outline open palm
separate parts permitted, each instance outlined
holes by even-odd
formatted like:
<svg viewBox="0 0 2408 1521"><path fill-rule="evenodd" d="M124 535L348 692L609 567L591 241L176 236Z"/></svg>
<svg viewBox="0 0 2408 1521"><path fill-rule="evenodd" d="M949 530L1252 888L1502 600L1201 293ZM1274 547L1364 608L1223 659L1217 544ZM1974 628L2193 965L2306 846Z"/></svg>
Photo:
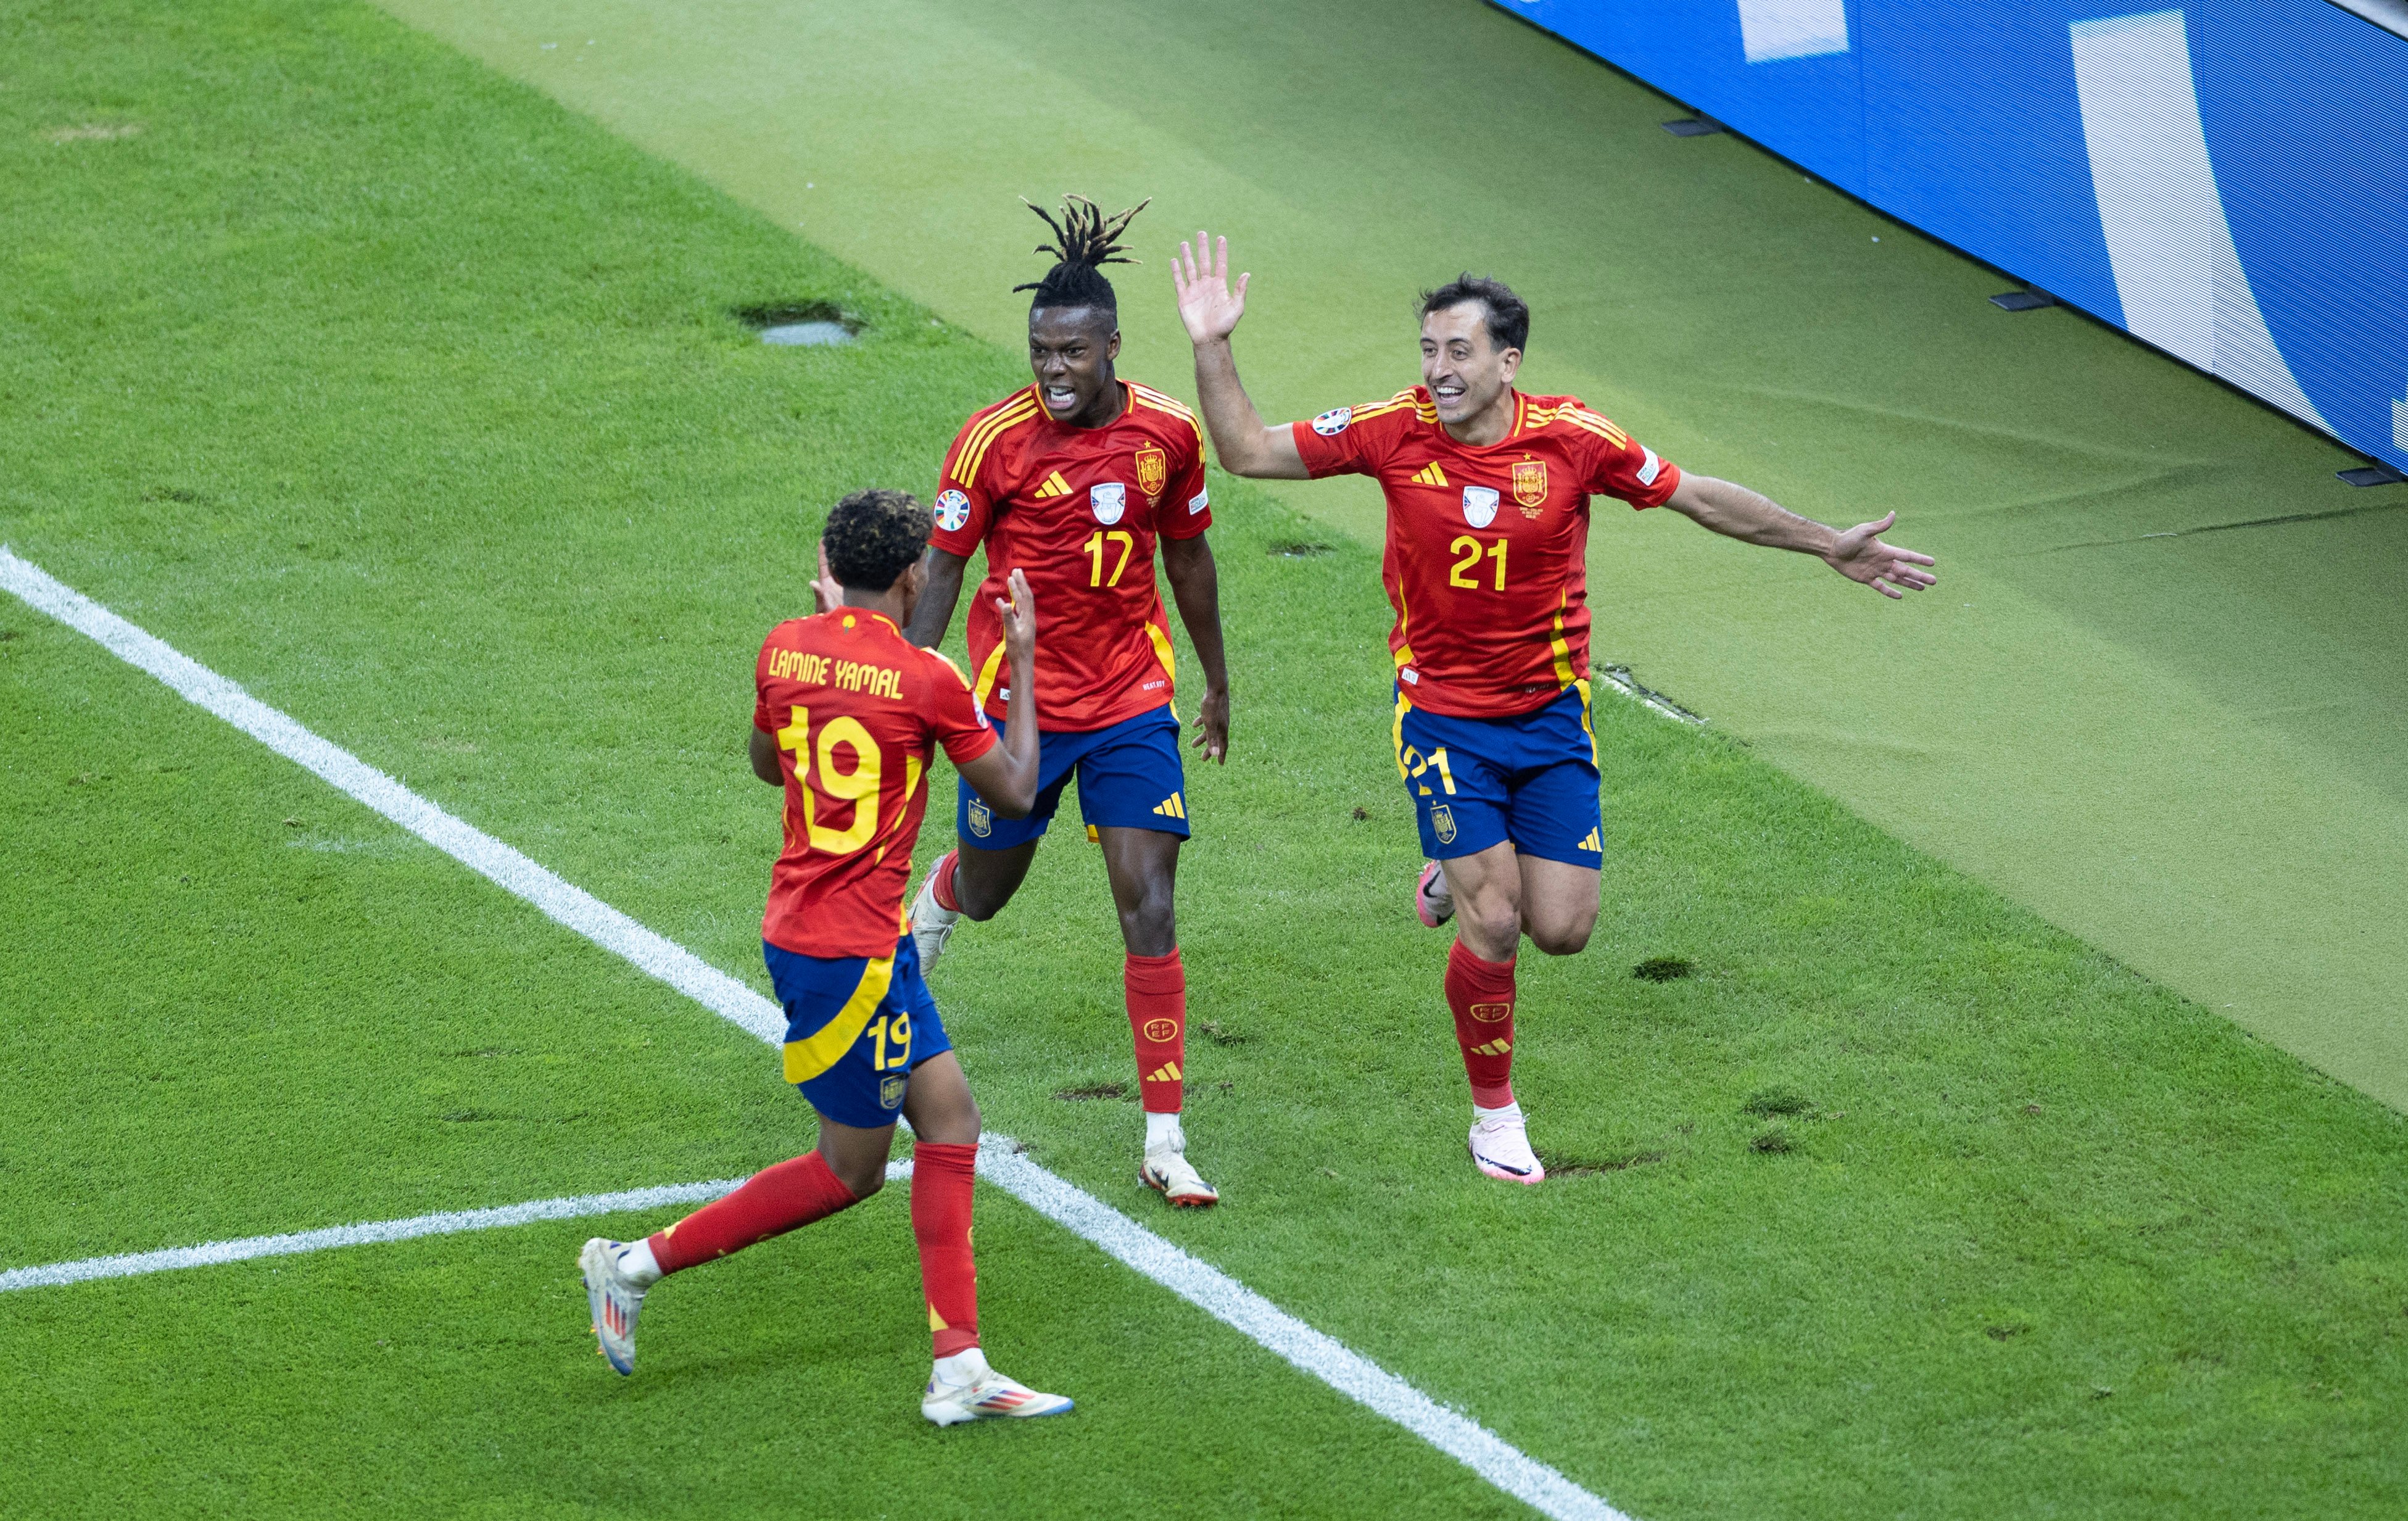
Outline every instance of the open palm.
<svg viewBox="0 0 2408 1521"><path fill-rule="evenodd" d="M1192 341L1199 344L1226 338L1242 317L1249 274L1239 275L1233 291L1228 282L1229 261L1226 236L1217 240L1217 248L1200 229L1192 247L1183 240L1171 264L1179 310Z"/></svg>
<svg viewBox="0 0 2408 1521"><path fill-rule="evenodd" d="M1895 511L1876 522L1861 524L1840 534L1827 562L1849 579L1870 586L1893 599L1901 595L1903 590L1921 590L1934 584L1937 578L1925 567L1934 566L1933 557L1884 543L1878 536L1896 523Z"/></svg>

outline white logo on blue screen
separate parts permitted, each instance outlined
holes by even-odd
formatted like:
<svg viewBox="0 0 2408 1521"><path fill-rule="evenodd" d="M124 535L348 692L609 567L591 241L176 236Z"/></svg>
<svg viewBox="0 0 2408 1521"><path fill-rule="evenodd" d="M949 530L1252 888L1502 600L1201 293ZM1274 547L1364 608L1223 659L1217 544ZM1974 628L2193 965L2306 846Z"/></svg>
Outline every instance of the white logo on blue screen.
<svg viewBox="0 0 2408 1521"><path fill-rule="evenodd" d="M1469 486L1464 488L1462 495L1462 508L1467 522L1475 528L1485 528L1495 520L1499 503L1499 492L1493 488Z"/></svg>
<svg viewBox="0 0 2408 1521"><path fill-rule="evenodd" d="M1350 424L1352 420L1352 407L1340 407L1324 412L1313 419L1312 424L1314 432L1320 436L1332 437L1343 432Z"/></svg>
<svg viewBox="0 0 2408 1521"><path fill-rule="evenodd" d="M1124 515L1125 508L1125 486L1120 482L1105 482L1093 485L1090 492L1091 508L1096 518L1102 524L1109 525L1118 523Z"/></svg>
<svg viewBox="0 0 2408 1521"><path fill-rule="evenodd" d="M965 494L955 489L947 489L939 494L935 502L934 516L939 526L947 531L958 531L967 522L970 513L970 504Z"/></svg>

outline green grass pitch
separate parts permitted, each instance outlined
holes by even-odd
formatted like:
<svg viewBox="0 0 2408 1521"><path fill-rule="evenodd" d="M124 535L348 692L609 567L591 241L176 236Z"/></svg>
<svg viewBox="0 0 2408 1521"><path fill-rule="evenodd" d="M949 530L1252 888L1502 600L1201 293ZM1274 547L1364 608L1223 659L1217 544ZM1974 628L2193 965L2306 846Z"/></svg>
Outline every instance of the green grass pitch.
<svg viewBox="0 0 2408 1521"><path fill-rule="evenodd" d="M1562 1177L1529 1192L1480 1180L1461 1158L1464 1091L1437 984L1443 943L1411 920L1412 825L1385 749L1384 612L1372 555L1216 477L1238 747L1226 769L1193 772L1182 923L1197 1026L1190 1137L1227 1203L1172 1217L1135 1184L1135 1106L1057 1095L1128 1079L1115 937L1093 851L1061 829L1012 910L956 940L937 987L991 1120L1055 1169L1639 1517L2396 1515L2408 1507L2408 1124L1893 840L1721 738L1601 700L1610 869L1598 938L1578 959L1526 958L1524 1098ZM814 511L859 483L924 486L958 419L1018 380L1019 365L689 179L360 5L14 5L0 21L0 540L498 838L758 986L757 918L777 811L742 762L752 650L803 598ZM911 1408L926 1349L899 1196L668 1285L647 1313L642 1370L621 1382L592 1355L572 1261L584 1221L0 1296L0 1514L1512 1515L1525 1512L1464 1470L998 1195L981 1192L982 1317L999 1365L1082 1401L1067 1421L938 1434ZM35 612L0 600L0 1032L9 1057L0 1155L0 1266L742 1172L808 1145L808 1114L760 1048ZM867 323L851 350L764 349L733 308L834 300ZM1646 957L1686 957L1696 975L1657 983L1630 974ZM1184 363L1167 350L1127 357L1140 380Z"/></svg>

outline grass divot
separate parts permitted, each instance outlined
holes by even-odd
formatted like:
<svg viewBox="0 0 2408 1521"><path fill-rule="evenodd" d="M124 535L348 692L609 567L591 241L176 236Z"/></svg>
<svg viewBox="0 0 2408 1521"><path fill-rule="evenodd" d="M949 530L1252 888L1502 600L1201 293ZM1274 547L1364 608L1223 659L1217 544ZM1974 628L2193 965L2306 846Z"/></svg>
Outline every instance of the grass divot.
<svg viewBox="0 0 2408 1521"><path fill-rule="evenodd" d="M1695 974L1695 965L1687 958L1673 956L1655 956L1641 961L1633 967L1631 976L1638 980L1659 983L1687 978Z"/></svg>

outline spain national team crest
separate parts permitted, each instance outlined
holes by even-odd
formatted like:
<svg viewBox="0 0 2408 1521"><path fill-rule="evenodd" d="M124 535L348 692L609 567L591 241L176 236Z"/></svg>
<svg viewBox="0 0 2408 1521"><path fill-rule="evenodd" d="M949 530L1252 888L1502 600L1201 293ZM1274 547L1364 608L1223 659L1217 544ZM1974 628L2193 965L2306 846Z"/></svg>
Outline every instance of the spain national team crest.
<svg viewBox="0 0 2408 1521"><path fill-rule="evenodd" d="M1099 524L1109 526L1121 521L1125 509L1125 487L1121 481L1097 483L1090 489L1091 507L1094 516Z"/></svg>
<svg viewBox="0 0 2408 1521"><path fill-rule="evenodd" d="M1462 494L1462 509L1467 522L1475 528L1486 528L1494 522L1498 509L1500 495L1495 488L1466 486Z"/></svg>
<svg viewBox="0 0 2408 1521"><path fill-rule="evenodd" d="M1149 1040L1159 1042L1168 1042L1178 1038L1180 1032L1177 1021L1166 1018L1155 1018L1148 1021L1144 1028L1144 1034Z"/></svg>
<svg viewBox="0 0 2408 1521"><path fill-rule="evenodd" d="M1548 486L1546 466L1543 461L1529 459L1514 463L1512 468L1512 487L1515 501L1524 508L1532 509L1542 507L1547 497Z"/></svg>
<svg viewBox="0 0 2408 1521"><path fill-rule="evenodd" d="M1430 816L1434 836L1440 844L1451 844L1456 837L1456 827L1449 807L1443 804L1436 804L1431 808Z"/></svg>
<svg viewBox="0 0 2408 1521"><path fill-rule="evenodd" d="M884 1076L880 1084L879 1098L882 1107L888 1110L896 1110L905 1098L908 1087L908 1079L901 1074Z"/></svg>
<svg viewBox="0 0 2408 1521"><path fill-rule="evenodd" d="M969 802L967 811L967 821L971 833L981 838L987 838L992 832L993 816L990 809L983 801L975 799Z"/></svg>
<svg viewBox="0 0 2408 1521"><path fill-rule="evenodd" d="M1469 1005L1469 1012L1474 1020L1484 1023L1496 1023L1505 1021L1512 1013L1512 1004L1501 1002L1481 1002Z"/></svg>
<svg viewBox="0 0 2408 1521"><path fill-rule="evenodd" d="M1168 462L1167 452L1157 445L1148 443L1137 449L1134 455L1136 476L1139 488L1151 502L1161 495L1167 485Z"/></svg>

